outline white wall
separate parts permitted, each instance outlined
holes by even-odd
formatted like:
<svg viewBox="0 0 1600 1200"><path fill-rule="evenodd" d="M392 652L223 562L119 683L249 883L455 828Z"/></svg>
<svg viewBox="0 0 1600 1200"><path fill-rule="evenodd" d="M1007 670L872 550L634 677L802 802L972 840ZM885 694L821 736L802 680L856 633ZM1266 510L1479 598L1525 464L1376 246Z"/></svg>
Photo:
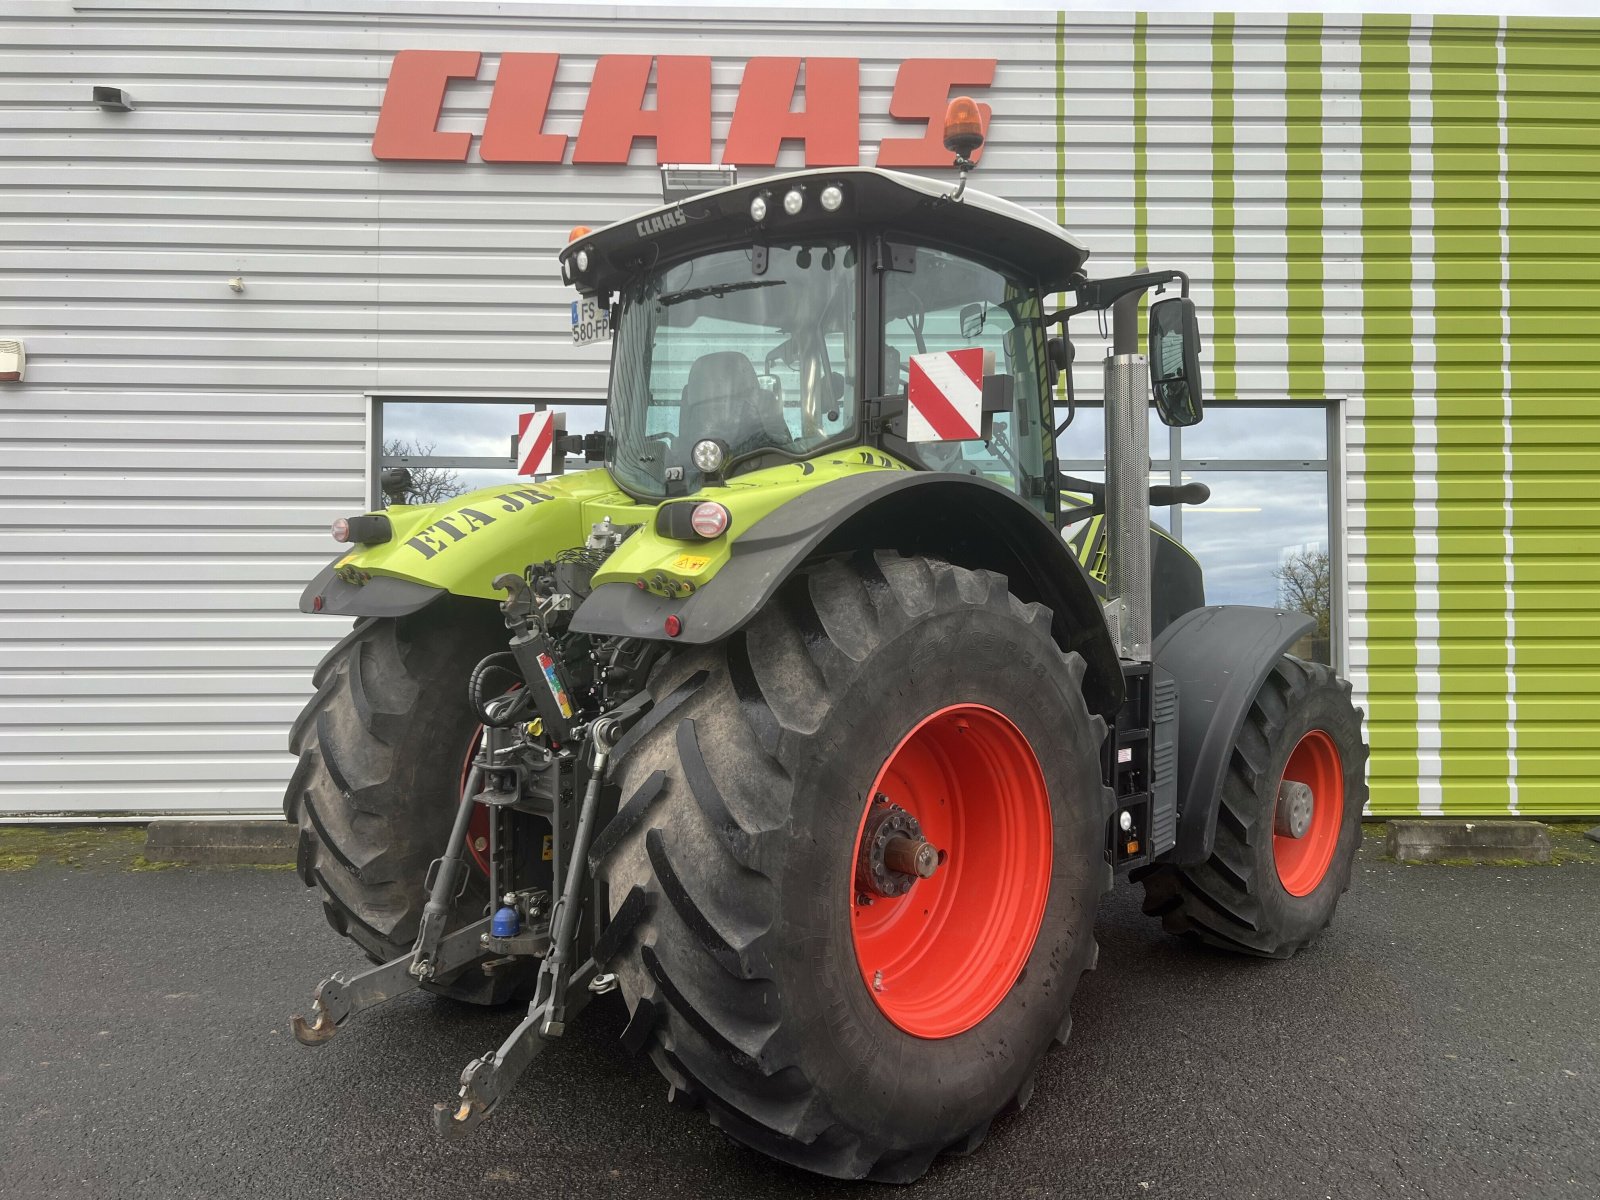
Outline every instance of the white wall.
<svg viewBox="0 0 1600 1200"><path fill-rule="evenodd" d="M552 257L573 223L599 225L659 200L653 145L638 142L628 168L465 164L378 164L369 146L393 51L414 47L483 50L482 82L454 86L442 128L480 130L500 52L555 49L563 54L548 129L575 135L597 52L713 54L717 147L722 143L745 60L756 53L843 55L862 59L863 163L884 134L912 132L885 116L897 64L909 57L997 57L1001 66L985 97L1000 115L977 185L1055 215L1055 17L1037 13L957 26L949 15L813 23L694 10L558 10L471 4L261 4L241 15L220 4L12 1L0 13L0 330L26 340L28 380L0 387L0 584L0 815L276 813L289 768L286 728L308 694L311 669L345 623L297 613L297 592L333 551L326 521L365 506L367 397L378 393L600 399L605 355L567 350L566 301ZM1070 171L1126 205L1131 162L1088 145ZM124 87L139 105L133 113L104 114L89 100L93 85ZM786 149L779 168L802 166L798 149ZM1091 32L1125 47L1128 34Z"/></svg>

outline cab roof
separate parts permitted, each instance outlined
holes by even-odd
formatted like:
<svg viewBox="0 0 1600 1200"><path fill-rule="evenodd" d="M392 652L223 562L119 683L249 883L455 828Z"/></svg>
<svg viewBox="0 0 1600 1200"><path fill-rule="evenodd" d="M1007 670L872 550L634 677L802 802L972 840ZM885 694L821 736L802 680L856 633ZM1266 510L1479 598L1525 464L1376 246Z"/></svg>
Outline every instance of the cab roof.
<svg viewBox="0 0 1600 1200"><path fill-rule="evenodd" d="M660 260L740 241L786 243L796 238L848 232L865 227L927 238L942 245L966 249L1014 267L1022 275L1035 278L1044 292L1071 288L1090 252L1085 243L1027 207L968 188L959 201L950 199L957 183L875 168L844 167L814 169L771 176L668 203L593 231L569 243L559 254L564 274L584 295L617 290L626 280ZM819 197L828 186L838 186L844 199L835 212L825 211ZM783 197L798 188L805 199L798 215L784 210ZM751 202L765 194L767 213L759 224L751 217ZM588 251L588 270L578 272L574 260L579 250Z"/></svg>

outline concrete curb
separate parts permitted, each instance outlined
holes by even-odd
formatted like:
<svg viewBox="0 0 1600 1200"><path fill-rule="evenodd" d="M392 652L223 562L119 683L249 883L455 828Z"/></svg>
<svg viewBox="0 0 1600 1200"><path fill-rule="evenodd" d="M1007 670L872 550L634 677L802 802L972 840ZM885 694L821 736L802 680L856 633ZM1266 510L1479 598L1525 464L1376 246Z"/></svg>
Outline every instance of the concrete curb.
<svg viewBox="0 0 1600 1200"><path fill-rule="evenodd" d="M149 862L175 862L202 865L282 865L295 863L297 829L283 821L255 820L193 821L183 820L156 820L147 826L144 856Z"/></svg>
<svg viewBox="0 0 1600 1200"><path fill-rule="evenodd" d="M1492 820L1476 821L1415 819L1389 821L1385 852L1396 861L1426 863L1548 863L1552 861L1552 847L1548 828L1540 822L1521 820Z"/></svg>

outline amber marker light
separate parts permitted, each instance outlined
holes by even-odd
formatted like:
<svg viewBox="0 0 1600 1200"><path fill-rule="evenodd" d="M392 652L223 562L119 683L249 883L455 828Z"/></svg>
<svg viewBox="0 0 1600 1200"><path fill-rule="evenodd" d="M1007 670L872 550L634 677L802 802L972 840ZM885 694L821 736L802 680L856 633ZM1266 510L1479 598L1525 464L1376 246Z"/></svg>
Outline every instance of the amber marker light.
<svg viewBox="0 0 1600 1200"><path fill-rule="evenodd" d="M964 159L968 157L985 143L981 115L976 101L967 96L957 96L951 100L947 108L944 127L944 147Z"/></svg>

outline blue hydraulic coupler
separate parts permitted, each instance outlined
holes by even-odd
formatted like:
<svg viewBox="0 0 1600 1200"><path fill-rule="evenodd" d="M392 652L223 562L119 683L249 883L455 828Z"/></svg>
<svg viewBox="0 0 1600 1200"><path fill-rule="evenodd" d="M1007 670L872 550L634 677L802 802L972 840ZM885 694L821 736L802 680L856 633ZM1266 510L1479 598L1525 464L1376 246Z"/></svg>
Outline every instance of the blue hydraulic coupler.
<svg viewBox="0 0 1600 1200"><path fill-rule="evenodd" d="M494 913L491 923L491 936L498 938L514 937L518 933L520 926L520 920L517 910L510 906L503 906Z"/></svg>

